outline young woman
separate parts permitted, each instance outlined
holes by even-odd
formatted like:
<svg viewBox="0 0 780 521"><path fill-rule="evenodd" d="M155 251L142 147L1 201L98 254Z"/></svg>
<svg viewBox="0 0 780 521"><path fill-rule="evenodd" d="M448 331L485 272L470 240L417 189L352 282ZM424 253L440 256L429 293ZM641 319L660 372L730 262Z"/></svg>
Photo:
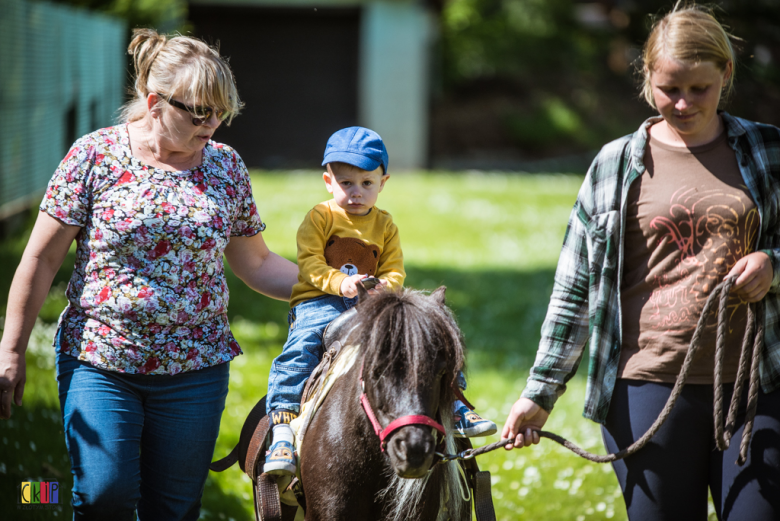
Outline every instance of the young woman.
<svg viewBox="0 0 780 521"><path fill-rule="evenodd" d="M764 300L765 347L761 361L761 389L748 460L742 468L736 464L744 420L744 402L730 449L716 451L713 430L713 380L714 326L707 329L686 385L667 422L648 445L635 454L614 464L631 520L706 520L709 487L720 519L780 520L780 503L774 495L780 473L780 359L780 151L780 129L731 116L717 109L731 91L736 61L728 33L708 11L697 6L677 7L655 24L644 48L644 97L661 115L649 119L633 134L605 145L591 166L571 215L540 344L527 386L509 414L501 435L520 447L540 442L538 433L577 368L587 342L591 353L584 416L601 424L606 447L611 453L627 447L648 430L665 404L679 372L703 306L712 289L728 275L738 275L730 302L730 320L723 376L728 404L736 377L748 303Z"/></svg>

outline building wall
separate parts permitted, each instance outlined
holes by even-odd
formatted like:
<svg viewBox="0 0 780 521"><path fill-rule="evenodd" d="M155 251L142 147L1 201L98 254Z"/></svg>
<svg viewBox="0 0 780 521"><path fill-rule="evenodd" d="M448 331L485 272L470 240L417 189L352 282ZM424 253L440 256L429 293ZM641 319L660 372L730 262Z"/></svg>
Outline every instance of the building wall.
<svg viewBox="0 0 780 521"><path fill-rule="evenodd" d="M287 74L290 79L301 77L301 71L286 71L279 67L246 73L237 60L234 66L241 96L254 97L247 89L260 90L272 113L287 105L289 116L285 128L291 130L285 135L274 136L274 140L285 139L288 143L275 145L280 152L274 161L253 161L259 152L249 144L237 147L240 154L247 155L249 166L278 167L298 167L303 165L292 157L296 145L300 151L298 157L309 165L313 161L312 150L324 151L325 139L306 128L308 123L317 128L329 128L327 134L349 124L357 124L374 129L384 138L390 155L390 168L404 170L425 167L428 163L428 150L430 51L433 43L432 14L425 1L404 0L191 0L191 12L197 12L200 20L207 16L216 19L239 8L255 11L254 17L271 19L284 9L293 17L297 8L300 29L314 24L291 43L284 46L264 44L268 37L263 21L242 29L243 35L229 35L228 40L245 40L243 53L284 55L287 61L305 63L312 55L333 50L341 59L352 60L348 49L336 50L335 43L317 39L316 23L328 28L328 17L338 11L359 13L359 39L355 45L358 58L356 78L349 72L337 76L322 74L324 89L320 89L316 77L306 81L304 88L307 93L292 94L298 89L280 87L284 83L276 75ZM258 129L244 131L258 136L267 131L266 124L275 127L271 113L252 115L249 106L244 121L236 125ZM347 109L329 116L324 113L349 104L343 95L355 96L356 115L352 116ZM332 39L344 40L344 34L325 29ZM201 37L218 39L219 35L200 33L196 22L196 31ZM257 62L269 63L273 57L256 56ZM310 118L300 116L301 105L307 107ZM241 76L254 76L254 82L245 82ZM285 36L274 36L274 43L280 43ZM273 152L262 152L264 158L274 156ZM287 30L288 37L300 31ZM232 131L220 132L230 138Z"/></svg>
<svg viewBox="0 0 780 521"><path fill-rule="evenodd" d="M432 21L426 8L417 2L377 1L365 4L361 30L361 50L359 119L363 125L376 130L383 138L388 148L391 168L409 169L427 166L428 150L429 89L431 34Z"/></svg>
<svg viewBox="0 0 780 521"><path fill-rule="evenodd" d="M220 53L228 58L235 75L239 94L246 106L229 127L224 125L216 131L215 140L234 146L249 167L274 168L314 168L320 164L326 140L337 129L358 124L358 50L360 46L360 10L354 7L319 8L317 12L303 8L263 8L240 6L219 7L191 5L190 18L195 35L207 41L219 41Z"/></svg>
<svg viewBox="0 0 780 521"><path fill-rule="evenodd" d="M38 202L53 172L71 145L78 137L99 128L111 125L116 111L122 103L125 74L125 28L123 23L110 18L85 11L46 3L17 0L2 0L2 14L0 18L0 152L0 221Z"/></svg>

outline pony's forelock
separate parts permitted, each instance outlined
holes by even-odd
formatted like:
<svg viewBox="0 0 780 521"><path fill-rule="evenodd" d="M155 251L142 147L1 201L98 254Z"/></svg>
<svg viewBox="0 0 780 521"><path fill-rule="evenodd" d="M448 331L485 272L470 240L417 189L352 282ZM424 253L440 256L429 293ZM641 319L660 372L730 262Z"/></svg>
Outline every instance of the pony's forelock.
<svg viewBox="0 0 780 521"><path fill-rule="evenodd" d="M446 376L442 399L447 403L452 403L450 384L464 365L464 347L461 333L450 310L435 298L417 290L403 289L397 292L386 292L366 299L358 305L359 320L365 326L357 328L354 332L365 356L365 368L376 376L385 375L402 378L411 385L415 385L420 379L430 378L435 370L434 364L439 357L445 361Z"/></svg>

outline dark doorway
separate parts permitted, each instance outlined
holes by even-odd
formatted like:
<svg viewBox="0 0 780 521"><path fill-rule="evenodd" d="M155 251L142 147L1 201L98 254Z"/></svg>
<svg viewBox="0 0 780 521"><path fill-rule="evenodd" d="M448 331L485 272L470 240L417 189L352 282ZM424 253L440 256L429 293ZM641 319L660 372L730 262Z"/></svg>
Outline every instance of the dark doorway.
<svg viewBox="0 0 780 521"><path fill-rule="evenodd" d="M63 150L61 156L64 157L75 142L78 137L76 133L77 127L77 109L76 102L73 102L68 108L65 114L65 138ZM90 132L97 129L91 128Z"/></svg>
<svg viewBox="0 0 780 521"><path fill-rule="evenodd" d="M231 7L191 4L189 12L195 35L210 43L219 43L221 55L228 57L235 75L240 96L247 106L228 128L224 125L218 129L215 139L233 146L250 167L273 168L314 168L319 166L327 139L337 129L357 124L359 22L360 8L316 9L309 8L281 9L257 7Z"/></svg>

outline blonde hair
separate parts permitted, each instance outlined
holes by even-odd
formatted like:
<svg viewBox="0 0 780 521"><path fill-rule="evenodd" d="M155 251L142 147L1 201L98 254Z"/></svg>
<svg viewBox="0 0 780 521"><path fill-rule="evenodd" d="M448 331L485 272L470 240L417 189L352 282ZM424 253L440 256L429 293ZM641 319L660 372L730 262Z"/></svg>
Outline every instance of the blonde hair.
<svg viewBox="0 0 780 521"><path fill-rule="evenodd" d="M122 107L120 121L126 123L143 119L147 113L147 99L149 92L194 101L196 105L207 106L230 113L226 121L228 125L244 105L239 98L233 74L226 60L220 56L217 48L210 46L198 39L186 36L178 35L169 38L165 35L158 34L154 29L134 29L132 39L128 47L128 54L132 55L135 73L134 87L131 91L132 99Z"/></svg>
<svg viewBox="0 0 780 521"><path fill-rule="evenodd" d="M354 171L362 172L366 172L366 170L352 164L338 161L334 161L326 164L326 169L328 173L332 176L338 175L340 173ZM386 175L383 165L380 165L382 169L382 176Z"/></svg>
<svg viewBox="0 0 780 521"><path fill-rule="evenodd" d="M729 34L713 15L710 8L694 4L683 4L678 0L672 11L654 23L643 49L641 73L643 77L642 94L644 98L651 107L657 108L652 93L650 77L660 59L669 58L682 62L691 63L712 62L723 72L729 63L733 63L731 74L724 86L722 100L726 99L732 93L736 58L732 42L740 40Z"/></svg>

